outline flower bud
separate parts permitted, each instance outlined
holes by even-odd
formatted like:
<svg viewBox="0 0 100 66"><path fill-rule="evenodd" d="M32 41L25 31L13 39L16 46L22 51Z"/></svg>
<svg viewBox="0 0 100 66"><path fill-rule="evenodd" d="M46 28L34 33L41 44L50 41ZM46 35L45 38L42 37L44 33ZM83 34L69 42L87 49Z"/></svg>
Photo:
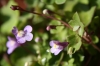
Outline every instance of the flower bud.
<svg viewBox="0 0 100 66"><path fill-rule="evenodd" d="M40 42L41 40L42 42L42 39L38 37L36 37L35 40L36 43Z"/></svg>
<svg viewBox="0 0 100 66"><path fill-rule="evenodd" d="M56 26L54 25L48 25L46 28L47 32L48 31L52 29L56 29Z"/></svg>
<svg viewBox="0 0 100 66"><path fill-rule="evenodd" d="M45 14L49 15L48 11L49 10L45 9L43 10L43 14Z"/></svg>
<svg viewBox="0 0 100 66"><path fill-rule="evenodd" d="M10 8L13 10L21 10L21 8L20 7L16 5L12 5Z"/></svg>
<svg viewBox="0 0 100 66"><path fill-rule="evenodd" d="M46 9L44 9L43 12L43 14L50 15L54 14L54 12L50 10Z"/></svg>

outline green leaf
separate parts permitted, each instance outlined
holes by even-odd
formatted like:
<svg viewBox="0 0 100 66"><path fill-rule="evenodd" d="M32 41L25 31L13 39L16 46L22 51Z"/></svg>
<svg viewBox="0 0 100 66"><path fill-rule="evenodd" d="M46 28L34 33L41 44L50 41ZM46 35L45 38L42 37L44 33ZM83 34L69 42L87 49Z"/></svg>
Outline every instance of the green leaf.
<svg viewBox="0 0 100 66"><path fill-rule="evenodd" d="M81 62L84 61L84 57L86 56L79 54L78 55L79 57Z"/></svg>
<svg viewBox="0 0 100 66"><path fill-rule="evenodd" d="M4 33L11 33L12 28L18 24L19 11L14 11L11 9L10 8L11 5L16 3L13 2L15 1L10 0L8 4L1 9L1 13L7 17L7 21L6 19L5 21L1 27L1 32Z"/></svg>
<svg viewBox="0 0 100 66"><path fill-rule="evenodd" d="M77 35L72 35L69 37L69 41L68 50L70 50L71 55L72 54L76 52L76 51L80 49L82 42L81 43L81 38ZM71 47L71 51L70 49Z"/></svg>
<svg viewBox="0 0 100 66"><path fill-rule="evenodd" d="M95 44L99 42L99 38L97 36L93 36L92 39L93 39L93 43L95 43Z"/></svg>
<svg viewBox="0 0 100 66"><path fill-rule="evenodd" d="M73 31L77 31L78 30L80 26L74 26Z"/></svg>
<svg viewBox="0 0 100 66"><path fill-rule="evenodd" d="M61 30L65 27L61 26L57 26L56 29L53 29L49 31L54 34L60 32L61 32ZM56 20L52 20L50 23L50 25L61 25L61 22L60 22Z"/></svg>
<svg viewBox="0 0 100 66"><path fill-rule="evenodd" d="M55 0L55 3L58 4L63 4L67 1L65 0Z"/></svg>
<svg viewBox="0 0 100 66"><path fill-rule="evenodd" d="M62 66L68 66L68 62L64 61L62 62Z"/></svg>
<svg viewBox="0 0 100 66"><path fill-rule="evenodd" d="M97 7L94 6L89 9L90 10L80 12L79 14L80 18L83 23L85 27L89 25L90 24L95 11L95 8Z"/></svg>
<svg viewBox="0 0 100 66"><path fill-rule="evenodd" d="M51 35L52 33L53 35L52 39L56 39L62 41L66 40L66 36L65 38L66 34L66 29L63 27L66 27L62 25L61 22L54 20L53 20L49 23L52 25L60 25L55 27L57 28L55 29L51 29L50 31Z"/></svg>
<svg viewBox="0 0 100 66"><path fill-rule="evenodd" d="M67 29L67 33L68 37L67 38L69 43L67 49L68 51L67 52L68 54L72 54L79 50L82 44L81 38L78 36L80 35L78 35L70 29Z"/></svg>
<svg viewBox="0 0 100 66"><path fill-rule="evenodd" d="M68 2L66 2L64 7L64 11L71 12L72 14L73 10L73 9L75 6L79 1L77 0L72 0L74 1L68 0L66 1ZM68 14L67 12L67 14L66 17ZM71 14L70 13L70 15L71 15Z"/></svg>
<svg viewBox="0 0 100 66"><path fill-rule="evenodd" d="M68 52L69 55L73 54L73 48L71 47L69 47Z"/></svg>
<svg viewBox="0 0 100 66"><path fill-rule="evenodd" d="M68 61L68 66L74 66L74 62L75 60L76 59L72 58Z"/></svg>
<svg viewBox="0 0 100 66"><path fill-rule="evenodd" d="M72 20L69 21L69 25L73 28L73 31L78 31L78 34L82 37L84 30L84 26L82 22L80 20L78 13L76 12L73 16Z"/></svg>

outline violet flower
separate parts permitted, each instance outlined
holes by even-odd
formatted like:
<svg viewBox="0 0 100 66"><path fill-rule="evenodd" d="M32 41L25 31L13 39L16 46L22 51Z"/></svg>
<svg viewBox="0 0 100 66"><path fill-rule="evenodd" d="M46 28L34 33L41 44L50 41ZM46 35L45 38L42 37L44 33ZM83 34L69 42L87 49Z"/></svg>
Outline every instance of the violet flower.
<svg viewBox="0 0 100 66"><path fill-rule="evenodd" d="M18 47L21 45L18 43L17 43L16 39L9 37L8 36L8 40L6 44L7 48L8 48L7 53L10 54Z"/></svg>
<svg viewBox="0 0 100 66"><path fill-rule="evenodd" d="M17 31L19 30L15 27L13 27L12 32L15 36L19 44L20 43L25 43L27 41L31 41L33 37L33 34L31 33L32 31L32 27L29 25L27 25L24 29L24 30Z"/></svg>
<svg viewBox="0 0 100 66"><path fill-rule="evenodd" d="M50 48L51 53L54 53L54 55L58 55L68 44L68 42L64 42L54 41L55 40L51 41L50 42L51 50Z"/></svg>

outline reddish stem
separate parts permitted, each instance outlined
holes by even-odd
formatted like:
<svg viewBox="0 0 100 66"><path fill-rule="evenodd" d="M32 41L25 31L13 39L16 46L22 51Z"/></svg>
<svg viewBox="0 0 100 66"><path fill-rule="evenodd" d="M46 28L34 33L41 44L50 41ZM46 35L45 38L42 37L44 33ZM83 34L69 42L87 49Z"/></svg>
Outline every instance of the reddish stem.
<svg viewBox="0 0 100 66"><path fill-rule="evenodd" d="M25 12L29 12L30 13L39 15L47 18L59 21L67 27L73 30L73 28L66 22L56 18L52 16L39 13L37 13L33 11L29 11L25 10L18 6L12 5L10 8L13 10L20 10ZM90 44L96 49L100 52L100 49L95 45L94 44L90 39L91 37L88 38L84 36L81 37L80 35L79 37L83 38L86 42ZM77 34L77 31L76 32ZM89 36L90 36L90 35L89 34Z"/></svg>

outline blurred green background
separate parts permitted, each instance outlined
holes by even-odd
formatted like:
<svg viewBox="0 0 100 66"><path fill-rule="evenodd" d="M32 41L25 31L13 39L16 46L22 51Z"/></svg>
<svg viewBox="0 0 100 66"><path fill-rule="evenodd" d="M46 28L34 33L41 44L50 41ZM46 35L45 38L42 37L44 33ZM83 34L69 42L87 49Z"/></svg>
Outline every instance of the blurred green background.
<svg viewBox="0 0 100 66"><path fill-rule="evenodd" d="M0 0L0 66L23 66L28 63L29 64L25 66L100 66L100 52L97 51L99 50L94 49L94 47L87 43L74 32L68 28L67 28L63 26L59 26L55 29L53 29L49 31L46 30L46 26L49 25L60 25L62 24L58 21L50 19L34 14L16 10L15 11L10 8L12 4L13 5L17 5L26 10L38 12L36 13L42 13L44 9L47 9L55 13L50 14L48 15L54 16L57 18L62 20L69 24L73 27L77 26L77 25L81 27L79 31L79 35L82 36L84 32L84 28L89 32L93 42L97 47L100 47L100 40L99 42L100 36L100 30L99 32L100 26L100 0ZM12 54L8 55L7 52L6 42L8 41L7 37L9 36L14 37L14 36L11 32L12 28L15 26L20 30L21 30L27 25L31 25L33 28L33 32L32 30L33 36L34 36L32 41L28 42L25 43L24 48L22 47L18 47ZM50 48L49 43L51 40L66 41L70 42L69 43L68 47L65 48L60 54L56 56L49 52ZM40 40L39 42L35 42L36 38L39 38ZM74 51L71 49L72 47L74 50Z"/></svg>

